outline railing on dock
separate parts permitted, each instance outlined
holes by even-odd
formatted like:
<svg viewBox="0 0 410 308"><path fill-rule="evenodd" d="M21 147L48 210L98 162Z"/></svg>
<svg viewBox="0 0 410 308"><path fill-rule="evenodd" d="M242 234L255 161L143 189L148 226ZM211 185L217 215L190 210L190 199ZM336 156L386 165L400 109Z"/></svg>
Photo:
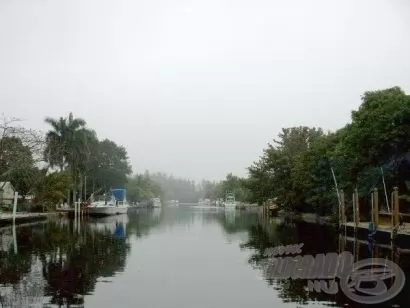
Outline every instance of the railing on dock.
<svg viewBox="0 0 410 308"><path fill-rule="evenodd" d="M346 208L345 195L342 189L340 191L339 222L339 227L349 228L353 228L355 234L360 229L367 229L370 236L375 235L377 231L384 232L389 232L391 240L395 239L398 233L410 236L410 229L406 229L406 226L403 222L403 217L410 217L410 214L400 213L399 204L399 194L398 189L396 186L390 194L390 198L391 212L389 203L387 203L388 212L380 212L379 193L377 188L375 188L370 192L371 200L370 221L362 221L361 217L358 191L355 189L352 196L353 214L353 221L348 221L346 213ZM383 217L387 216L391 219L381 219L381 215ZM388 201L387 194L386 196L386 203Z"/></svg>

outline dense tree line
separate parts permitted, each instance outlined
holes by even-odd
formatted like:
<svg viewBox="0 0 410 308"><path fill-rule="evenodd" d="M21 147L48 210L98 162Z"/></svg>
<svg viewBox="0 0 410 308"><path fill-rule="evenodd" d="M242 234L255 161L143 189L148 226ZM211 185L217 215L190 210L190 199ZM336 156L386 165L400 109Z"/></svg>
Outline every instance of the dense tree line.
<svg viewBox="0 0 410 308"><path fill-rule="evenodd" d="M231 174L228 174L225 180L219 182L204 180L198 183L193 180L175 177L161 172L152 172L147 171L143 174L137 174L130 178L127 187L129 200L136 201L140 201L149 198L160 197L166 200L178 200L183 203L197 203L200 198L208 198L214 200L221 198L225 198L226 192L234 192L238 200L243 200L248 198L249 190L245 188L243 183L244 179L238 177Z"/></svg>
<svg viewBox="0 0 410 308"><path fill-rule="evenodd" d="M163 191L160 185L151 178L151 177L148 171L143 174L136 174L129 178L126 185L127 191L127 197L128 201L132 203L147 200L154 198L159 198L163 199L164 195Z"/></svg>
<svg viewBox="0 0 410 308"><path fill-rule="evenodd" d="M227 193L234 193L236 201L247 201L251 199L251 192L246 186L246 179L236 176L231 173L229 173L224 180L218 182L214 182L203 180L201 184L201 189L203 198L208 198L212 200L225 199Z"/></svg>
<svg viewBox="0 0 410 308"><path fill-rule="evenodd" d="M398 186L402 195L408 195L410 175L410 98L401 88L393 87L388 89L364 92L359 110L352 111L350 123L335 132L325 131L321 128L304 126L283 128L278 137L263 150L262 156L249 167L249 177L241 178L230 174L221 182L202 181L198 184L190 180L182 179L161 173L143 174L129 178L131 171L125 148L109 140L99 140L95 132L87 127L84 120L75 118L71 115L57 119L45 119L52 128L45 136L19 126L17 119L4 120L0 128L0 182L11 181L22 196L33 194L43 202L54 204L62 199L86 198L94 191L103 191L113 187L128 187L130 198L136 201L158 195L168 200L176 199L182 202L196 202L200 198L223 198L228 191L235 192L237 200L261 203L268 199L276 198L278 205L284 209L292 211L312 211L321 214L331 214L338 204L332 170L338 184L349 196L356 187L361 197L368 196L372 188L376 187L383 191L382 172L385 177L386 187L390 192L393 186Z"/></svg>
<svg viewBox="0 0 410 308"><path fill-rule="evenodd" d="M192 180L174 177L173 175L169 175L160 172L156 172L149 174L150 178L160 186L163 192L163 196L165 200L178 200L183 203L191 203L198 202L198 200L201 196L200 186L194 181Z"/></svg>
<svg viewBox="0 0 410 308"><path fill-rule="evenodd" d="M67 117L61 117L57 119L45 118L46 123L50 125L50 129L45 135L22 127L17 119L4 119L0 129L0 181L4 183L9 180L23 198L29 195L35 196L35 203L53 206L57 203L64 200L70 203L74 200L85 200L94 192L104 192L111 188L124 187L131 172L131 167L129 163L126 149L112 141L107 139L99 140L95 131L87 127L84 119L75 118L71 112Z"/></svg>
<svg viewBox="0 0 410 308"><path fill-rule="evenodd" d="M105 192L111 188L120 187L124 187L127 181L127 177L132 171L125 148L108 139L99 140L95 131L87 128L86 123L83 119L73 117L71 112L67 118L60 117L59 119L46 118L46 122L51 125L52 129L46 135L45 161L48 162L50 167L57 167L61 172L65 172L70 178L70 182L72 187L72 199L77 200L79 198L83 200L87 198L91 193L99 191ZM88 193L86 190L87 186L89 189Z"/></svg>
<svg viewBox="0 0 410 308"><path fill-rule="evenodd" d="M391 192L392 186L398 186L401 192L408 190L406 184L410 177L410 97L400 88L394 87L388 89L365 92L362 97L362 102L358 110L352 111L350 123L335 132L325 132L322 128L308 127L296 127L284 128L276 139L264 149L263 154L249 169L249 176L243 185L250 190L252 200L260 203L269 198L277 198L279 206L287 210L312 211L322 214L330 214L338 203L332 173L333 169L339 188L344 190L348 197L356 187L361 197L368 196L372 188L377 187L383 192L382 174L384 174L387 190Z"/></svg>

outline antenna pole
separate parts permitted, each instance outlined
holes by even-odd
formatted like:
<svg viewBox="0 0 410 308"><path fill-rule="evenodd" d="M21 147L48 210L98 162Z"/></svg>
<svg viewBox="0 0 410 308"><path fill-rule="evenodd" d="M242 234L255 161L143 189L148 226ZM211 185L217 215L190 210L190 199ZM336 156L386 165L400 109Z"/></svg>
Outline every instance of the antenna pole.
<svg viewBox="0 0 410 308"><path fill-rule="evenodd" d="M387 208L388 208L388 212L390 212L390 208L388 198L386 186L385 181L383 169L381 166L380 168L382 176L383 183L384 187L384 191L386 200Z"/></svg>

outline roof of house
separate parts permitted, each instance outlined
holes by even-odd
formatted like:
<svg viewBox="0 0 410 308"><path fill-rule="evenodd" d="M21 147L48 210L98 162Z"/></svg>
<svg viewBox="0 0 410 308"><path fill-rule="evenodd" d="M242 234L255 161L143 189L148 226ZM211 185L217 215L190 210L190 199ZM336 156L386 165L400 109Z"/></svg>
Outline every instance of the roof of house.
<svg viewBox="0 0 410 308"><path fill-rule="evenodd" d="M14 189L13 185L8 181L6 182L2 181L4 182L0 182L0 189L1 189L7 186L12 189L14 190Z"/></svg>

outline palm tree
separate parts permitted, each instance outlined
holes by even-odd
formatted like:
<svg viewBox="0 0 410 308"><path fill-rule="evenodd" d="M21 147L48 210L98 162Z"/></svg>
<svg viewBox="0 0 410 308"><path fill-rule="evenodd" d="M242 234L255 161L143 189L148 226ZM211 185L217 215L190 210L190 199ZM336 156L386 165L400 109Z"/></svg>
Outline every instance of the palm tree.
<svg viewBox="0 0 410 308"><path fill-rule="evenodd" d="M74 118L71 112L67 118L60 117L59 119L47 118L46 117L45 122L51 125L52 129L47 133L46 138L47 145L45 152L45 158L49 163L51 167L56 166L60 167L61 171L69 169L73 186L73 200L76 200L77 181L80 171L84 170L83 167L89 152L87 145L87 140L93 133L85 128L86 122L80 118Z"/></svg>

